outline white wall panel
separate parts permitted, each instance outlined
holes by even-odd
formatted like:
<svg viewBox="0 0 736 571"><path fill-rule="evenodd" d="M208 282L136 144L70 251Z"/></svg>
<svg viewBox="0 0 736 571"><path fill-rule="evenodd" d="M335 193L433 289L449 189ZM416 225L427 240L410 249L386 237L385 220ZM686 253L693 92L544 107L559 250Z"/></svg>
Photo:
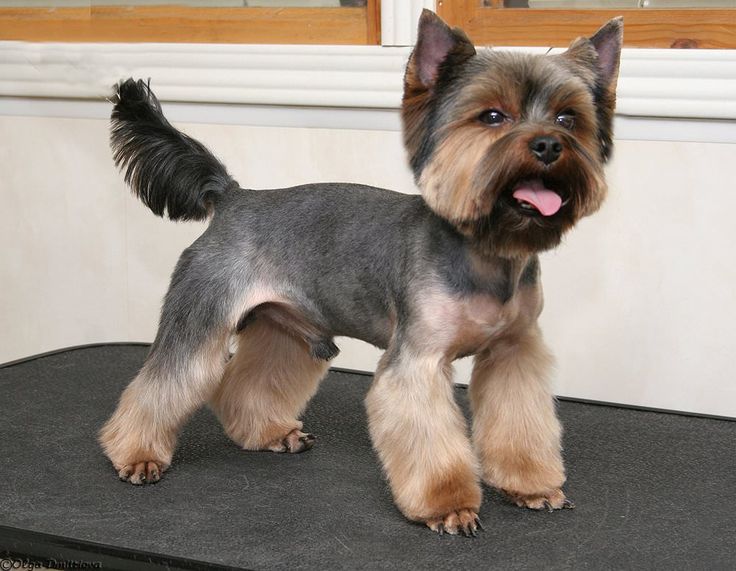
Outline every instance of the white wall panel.
<svg viewBox="0 0 736 571"><path fill-rule="evenodd" d="M126 198L119 192L109 192L118 183L110 166L109 151L96 135L102 126L98 121L57 120L5 117L0 119L0 302L0 362L66 344L96 339L103 341L116 339L127 331L126 291L127 265L125 246L125 221L122 215Z"/></svg>
<svg viewBox="0 0 736 571"><path fill-rule="evenodd" d="M584 221L559 250L543 257L543 280L547 294L542 326L559 360L558 392L564 395L680 410L690 410L736 416L736 381L732 366L736 344L736 257L733 251L736 240L736 228L732 216L736 209L736 183L727 166L736 162L736 144L620 142L609 175L611 190L608 202L597 216Z"/></svg>

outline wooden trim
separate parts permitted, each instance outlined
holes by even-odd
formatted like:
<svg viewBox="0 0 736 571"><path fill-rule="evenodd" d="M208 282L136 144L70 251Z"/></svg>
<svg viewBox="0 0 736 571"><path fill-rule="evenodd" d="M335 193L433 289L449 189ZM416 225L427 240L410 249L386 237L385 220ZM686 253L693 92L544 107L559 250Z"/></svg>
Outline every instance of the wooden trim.
<svg viewBox="0 0 736 571"><path fill-rule="evenodd" d="M566 46L576 37L590 35L607 20L623 14L625 24L624 47L669 48L736 48L736 9L644 9L596 10L516 9L482 7L478 0L439 0L437 8L438 14L450 24L462 28L475 43L483 45L518 46Z"/></svg>
<svg viewBox="0 0 736 571"><path fill-rule="evenodd" d="M380 0L367 0L366 15L367 37L367 44L372 45L381 45L381 4Z"/></svg>
<svg viewBox="0 0 736 571"><path fill-rule="evenodd" d="M368 7L312 8L210 8L167 6L94 6L90 8L0 8L0 40L71 42L136 42L213 43L304 44L378 44L380 40L379 0L369 0Z"/></svg>

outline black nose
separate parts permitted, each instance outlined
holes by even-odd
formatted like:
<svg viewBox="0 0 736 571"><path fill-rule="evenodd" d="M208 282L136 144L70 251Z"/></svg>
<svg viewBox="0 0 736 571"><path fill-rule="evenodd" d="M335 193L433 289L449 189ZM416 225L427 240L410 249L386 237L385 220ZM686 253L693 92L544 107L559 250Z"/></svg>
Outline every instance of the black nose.
<svg viewBox="0 0 736 571"><path fill-rule="evenodd" d="M562 151L562 145L558 139L552 136L541 136L533 139L529 145L532 153L542 162L547 165L548 165L556 161L559 157Z"/></svg>

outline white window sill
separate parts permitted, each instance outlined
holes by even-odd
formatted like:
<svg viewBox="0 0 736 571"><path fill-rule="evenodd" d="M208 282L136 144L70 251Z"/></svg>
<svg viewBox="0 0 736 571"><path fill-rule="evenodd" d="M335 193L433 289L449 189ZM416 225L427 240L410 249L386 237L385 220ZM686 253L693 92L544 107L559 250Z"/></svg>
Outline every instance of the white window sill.
<svg viewBox="0 0 736 571"><path fill-rule="evenodd" d="M151 78L157 94L163 101L388 109L395 109L400 105L403 70L410 48L369 46L286 46L174 44L91 44L0 42L0 96L90 99L106 97L115 81L129 76ZM623 54L618 93L618 114L628 116L703 119L736 119L736 50L664 50L626 49ZM545 48L530 48L526 51L545 52Z"/></svg>
<svg viewBox="0 0 736 571"><path fill-rule="evenodd" d="M404 67L411 47L172 44L93 44L0 42L0 114L108 118L110 105L104 101L115 82L128 77L151 78L152 85L173 120L182 121L284 126L399 130L398 108L400 104ZM719 142L736 142L736 50L668 50L628 49L623 52L618 91L617 138ZM547 48L521 48L528 52L545 53Z"/></svg>

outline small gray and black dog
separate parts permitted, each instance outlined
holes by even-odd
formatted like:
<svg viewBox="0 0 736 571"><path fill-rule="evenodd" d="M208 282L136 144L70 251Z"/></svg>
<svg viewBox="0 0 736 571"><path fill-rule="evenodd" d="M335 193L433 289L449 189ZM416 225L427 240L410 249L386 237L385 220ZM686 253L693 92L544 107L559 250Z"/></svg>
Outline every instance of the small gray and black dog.
<svg viewBox="0 0 736 571"><path fill-rule="evenodd" d="M440 533L476 535L482 480L504 492L516 504L537 510L572 507L561 489L566 477L561 456L561 431L548 381L552 361L536 323L543 306L537 253L558 246L564 233L582 217L597 211L606 193L603 167L612 150L612 124L622 36L622 19L611 20L590 38L579 38L562 54L544 56L489 50L477 52L465 35L425 10L420 19L418 41L407 66L402 109L406 148L422 197L351 184L313 184L283 190L242 190L207 148L172 127L146 83L130 79L117 85L112 116L112 145L115 160L136 195L156 214L178 220L211 218L209 228L181 255L165 298L158 333L144 366L122 395L117 409L100 433L100 442L121 478L135 484L157 482L170 463L178 430L193 411L209 401L230 437L244 449L299 453L315 443L298 419L338 351L334 336L353 336L385 349L366 401L370 433L400 511ZM470 388L473 415L472 442L452 392L451 362L465 355L476 355ZM229 340L237 334L237 350L230 359Z"/></svg>

